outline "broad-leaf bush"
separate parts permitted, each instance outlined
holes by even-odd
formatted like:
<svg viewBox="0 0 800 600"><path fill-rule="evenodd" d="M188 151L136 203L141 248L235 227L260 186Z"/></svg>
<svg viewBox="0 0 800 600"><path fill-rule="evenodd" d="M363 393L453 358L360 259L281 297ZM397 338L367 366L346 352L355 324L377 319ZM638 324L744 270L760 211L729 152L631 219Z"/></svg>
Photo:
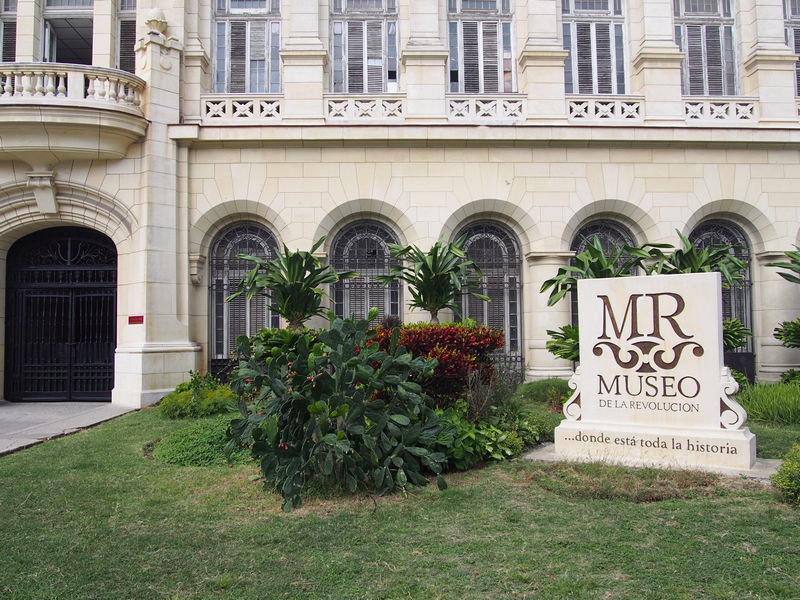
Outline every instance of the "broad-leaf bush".
<svg viewBox="0 0 800 600"><path fill-rule="evenodd" d="M339 319L329 312L330 328L317 334L300 333L292 347L284 348L251 345L241 353L248 357L232 374L232 385L238 393L250 393L255 405L248 406L242 398L239 403L240 417L231 423L232 438L241 445L252 446L252 454L259 462L267 484L275 487L284 499L283 507L287 511L300 504L304 488L313 480L324 479L335 487L351 493L361 489L380 495L398 488L427 484L426 472L440 473L446 461L445 455L434 449L440 430L439 419L427 403L421 387L411 377L425 378L436 366L435 360L412 356L397 340L398 332L385 349L372 342L375 334L369 327L378 312L374 308L366 320Z"/></svg>
<svg viewBox="0 0 800 600"><path fill-rule="evenodd" d="M437 364L431 375L425 379L417 378L426 393L438 408L445 408L466 393L470 377L473 373L480 372L486 377L493 377L492 353L503 347L504 341L503 334L495 329L478 324L474 322L441 324L415 323L402 326L398 329L399 333L398 343L406 348L412 355L429 359L436 359ZM393 330L378 327L375 339L382 350L386 350L389 346Z"/></svg>
<svg viewBox="0 0 800 600"><path fill-rule="evenodd" d="M788 502L796 505L800 505L800 445L796 445L785 455L783 463L778 472L772 476L771 480Z"/></svg>

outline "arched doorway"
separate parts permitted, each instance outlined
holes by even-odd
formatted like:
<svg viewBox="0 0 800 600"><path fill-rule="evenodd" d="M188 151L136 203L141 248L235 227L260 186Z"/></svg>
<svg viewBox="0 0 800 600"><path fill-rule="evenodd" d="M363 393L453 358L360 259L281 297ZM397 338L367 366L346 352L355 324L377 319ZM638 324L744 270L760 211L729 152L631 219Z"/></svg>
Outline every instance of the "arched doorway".
<svg viewBox="0 0 800 600"><path fill-rule="evenodd" d="M116 345L116 310L117 254L114 242L102 233L80 227L59 227L39 231L20 239L9 249L7 263L5 398L12 401L110 401L114 380L114 353Z"/></svg>
<svg viewBox="0 0 800 600"><path fill-rule="evenodd" d="M461 294L461 310L463 317L473 319L478 322L503 331L505 338L505 352L509 361L516 362L522 365L521 316L521 256L519 243L515 235L504 226L494 221L479 221L468 226L461 230L456 239L466 236L463 248L469 259L473 261L482 272L481 287L478 292L489 297L491 302L486 302L468 294Z"/></svg>
<svg viewBox="0 0 800 600"><path fill-rule="evenodd" d="M752 313L751 290L752 285L750 272L751 254L749 239L743 230L733 222L721 219L711 219L701 223L693 229L689 236L689 240L701 248L711 246L728 245L732 246L731 253L745 264L742 284L722 289L722 307L723 319L736 318L752 331ZM752 337L747 339L747 345L724 353L725 365L744 373L752 381L755 375L755 358Z"/></svg>
<svg viewBox="0 0 800 600"><path fill-rule="evenodd" d="M240 281L255 265L250 261L237 258L238 253L270 260L275 258L278 246L276 238L266 227L252 221L242 221L228 226L218 234L211 246L209 272L210 333L211 337L209 371L223 377L229 369L231 360L236 357L236 338L243 335L251 336L262 328L276 328L280 326L279 315L270 309L268 297L261 295L248 300L243 294L229 303L224 300L235 291Z"/></svg>
<svg viewBox="0 0 800 600"><path fill-rule="evenodd" d="M358 277L334 284L331 289L334 311L338 317L365 319L370 308L377 307L379 311L378 320L390 315L399 317L401 313L400 286L397 281L385 286L376 279L381 275L388 275L392 266L399 263L391 255L387 244L398 244L397 236L386 226L374 220L361 220L344 227L331 244L331 265L338 271L357 271Z"/></svg>

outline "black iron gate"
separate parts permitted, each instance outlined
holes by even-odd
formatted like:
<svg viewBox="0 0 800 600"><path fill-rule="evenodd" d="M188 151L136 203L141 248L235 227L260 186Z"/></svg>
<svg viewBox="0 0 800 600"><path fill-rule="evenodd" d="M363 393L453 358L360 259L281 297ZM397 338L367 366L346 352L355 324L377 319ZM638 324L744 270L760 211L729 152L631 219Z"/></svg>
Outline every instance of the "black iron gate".
<svg viewBox="0 0 800 600"><path fill-rule="evenodd" d="M117 254L113 242L103 234L82 228L63 227L40 231L23 238L12 246L8 255L5 398L14 401L110 401L114 370L114 351L116 344L116 298Z"/></svg>

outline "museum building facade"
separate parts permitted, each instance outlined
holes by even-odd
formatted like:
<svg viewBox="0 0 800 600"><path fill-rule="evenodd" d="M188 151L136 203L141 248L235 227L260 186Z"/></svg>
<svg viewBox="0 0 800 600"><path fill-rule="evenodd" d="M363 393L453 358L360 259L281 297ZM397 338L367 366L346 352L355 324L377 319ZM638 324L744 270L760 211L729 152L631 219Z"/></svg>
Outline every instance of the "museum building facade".
<svg viewBox="0 0 800 600"><path fill-rule="evenodd" d="M225 301L248 266L237 253L271 256L283 245L304 250L325 235L320 257L339 269L357 270L361 276L330 288L330 306L337 314L363 316L372 305L407 322L426 317L407 308L408 291L376 282L393 265L387 243L429 245L465 235L467 252L483 270L482 288L492 302L463 301L463 314L505 331L505 355L522 366L528 379L570 375L573 365L545 351L546 331L572 322L574 310L566 300L550 308L538 288L597 234L605 246L679 241L677 231L702 244L731 243L748 266L743 286L724 292L724 316L738 318L753 330L753 339L727 363L767 381L800 364L800 356L773 339L773 328L800 312L800 291L767 266L800 240L799 0L758 0L2 0L0 16L0 260L3 397L9 400L109 400L127 406L150 405L193 370L223 369L233 355L236 336L282 324L264 299Z"/></svg>

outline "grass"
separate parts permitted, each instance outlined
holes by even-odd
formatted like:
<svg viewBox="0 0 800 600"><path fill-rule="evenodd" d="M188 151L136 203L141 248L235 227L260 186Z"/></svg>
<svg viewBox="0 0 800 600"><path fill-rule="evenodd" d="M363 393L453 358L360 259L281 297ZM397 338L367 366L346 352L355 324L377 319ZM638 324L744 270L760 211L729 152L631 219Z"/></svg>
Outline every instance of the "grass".
<svg viewBox="0 0 800 600"><path fill-rule="evenodd" d="M248 479L256 472L252 465L194 468L173 466L147 458L146 444L183 424L160 418L155 410L143 410L85 431L0 458L0 599L37 599L375 599L475 599L546 598L594 599L797 598L800 587L800 520L798 511L779 502L774 492L760 484L702 475L586 465L544 465L518 460L448 477L450 488L440 493L434 486L409 494L382 498L315 499L291 514L280 513L279 499ZM599 478L606 483L592 491Z"/></svg>
<svg viewBox="0 0 800 600"><path fill-rule="evenodd" d="M778 384L760 384L743 387L736 396L737 401L744 407L750 417L755 420L785 425L790 424L796 425L800 424L800 387L796 384Z"/></svg>

